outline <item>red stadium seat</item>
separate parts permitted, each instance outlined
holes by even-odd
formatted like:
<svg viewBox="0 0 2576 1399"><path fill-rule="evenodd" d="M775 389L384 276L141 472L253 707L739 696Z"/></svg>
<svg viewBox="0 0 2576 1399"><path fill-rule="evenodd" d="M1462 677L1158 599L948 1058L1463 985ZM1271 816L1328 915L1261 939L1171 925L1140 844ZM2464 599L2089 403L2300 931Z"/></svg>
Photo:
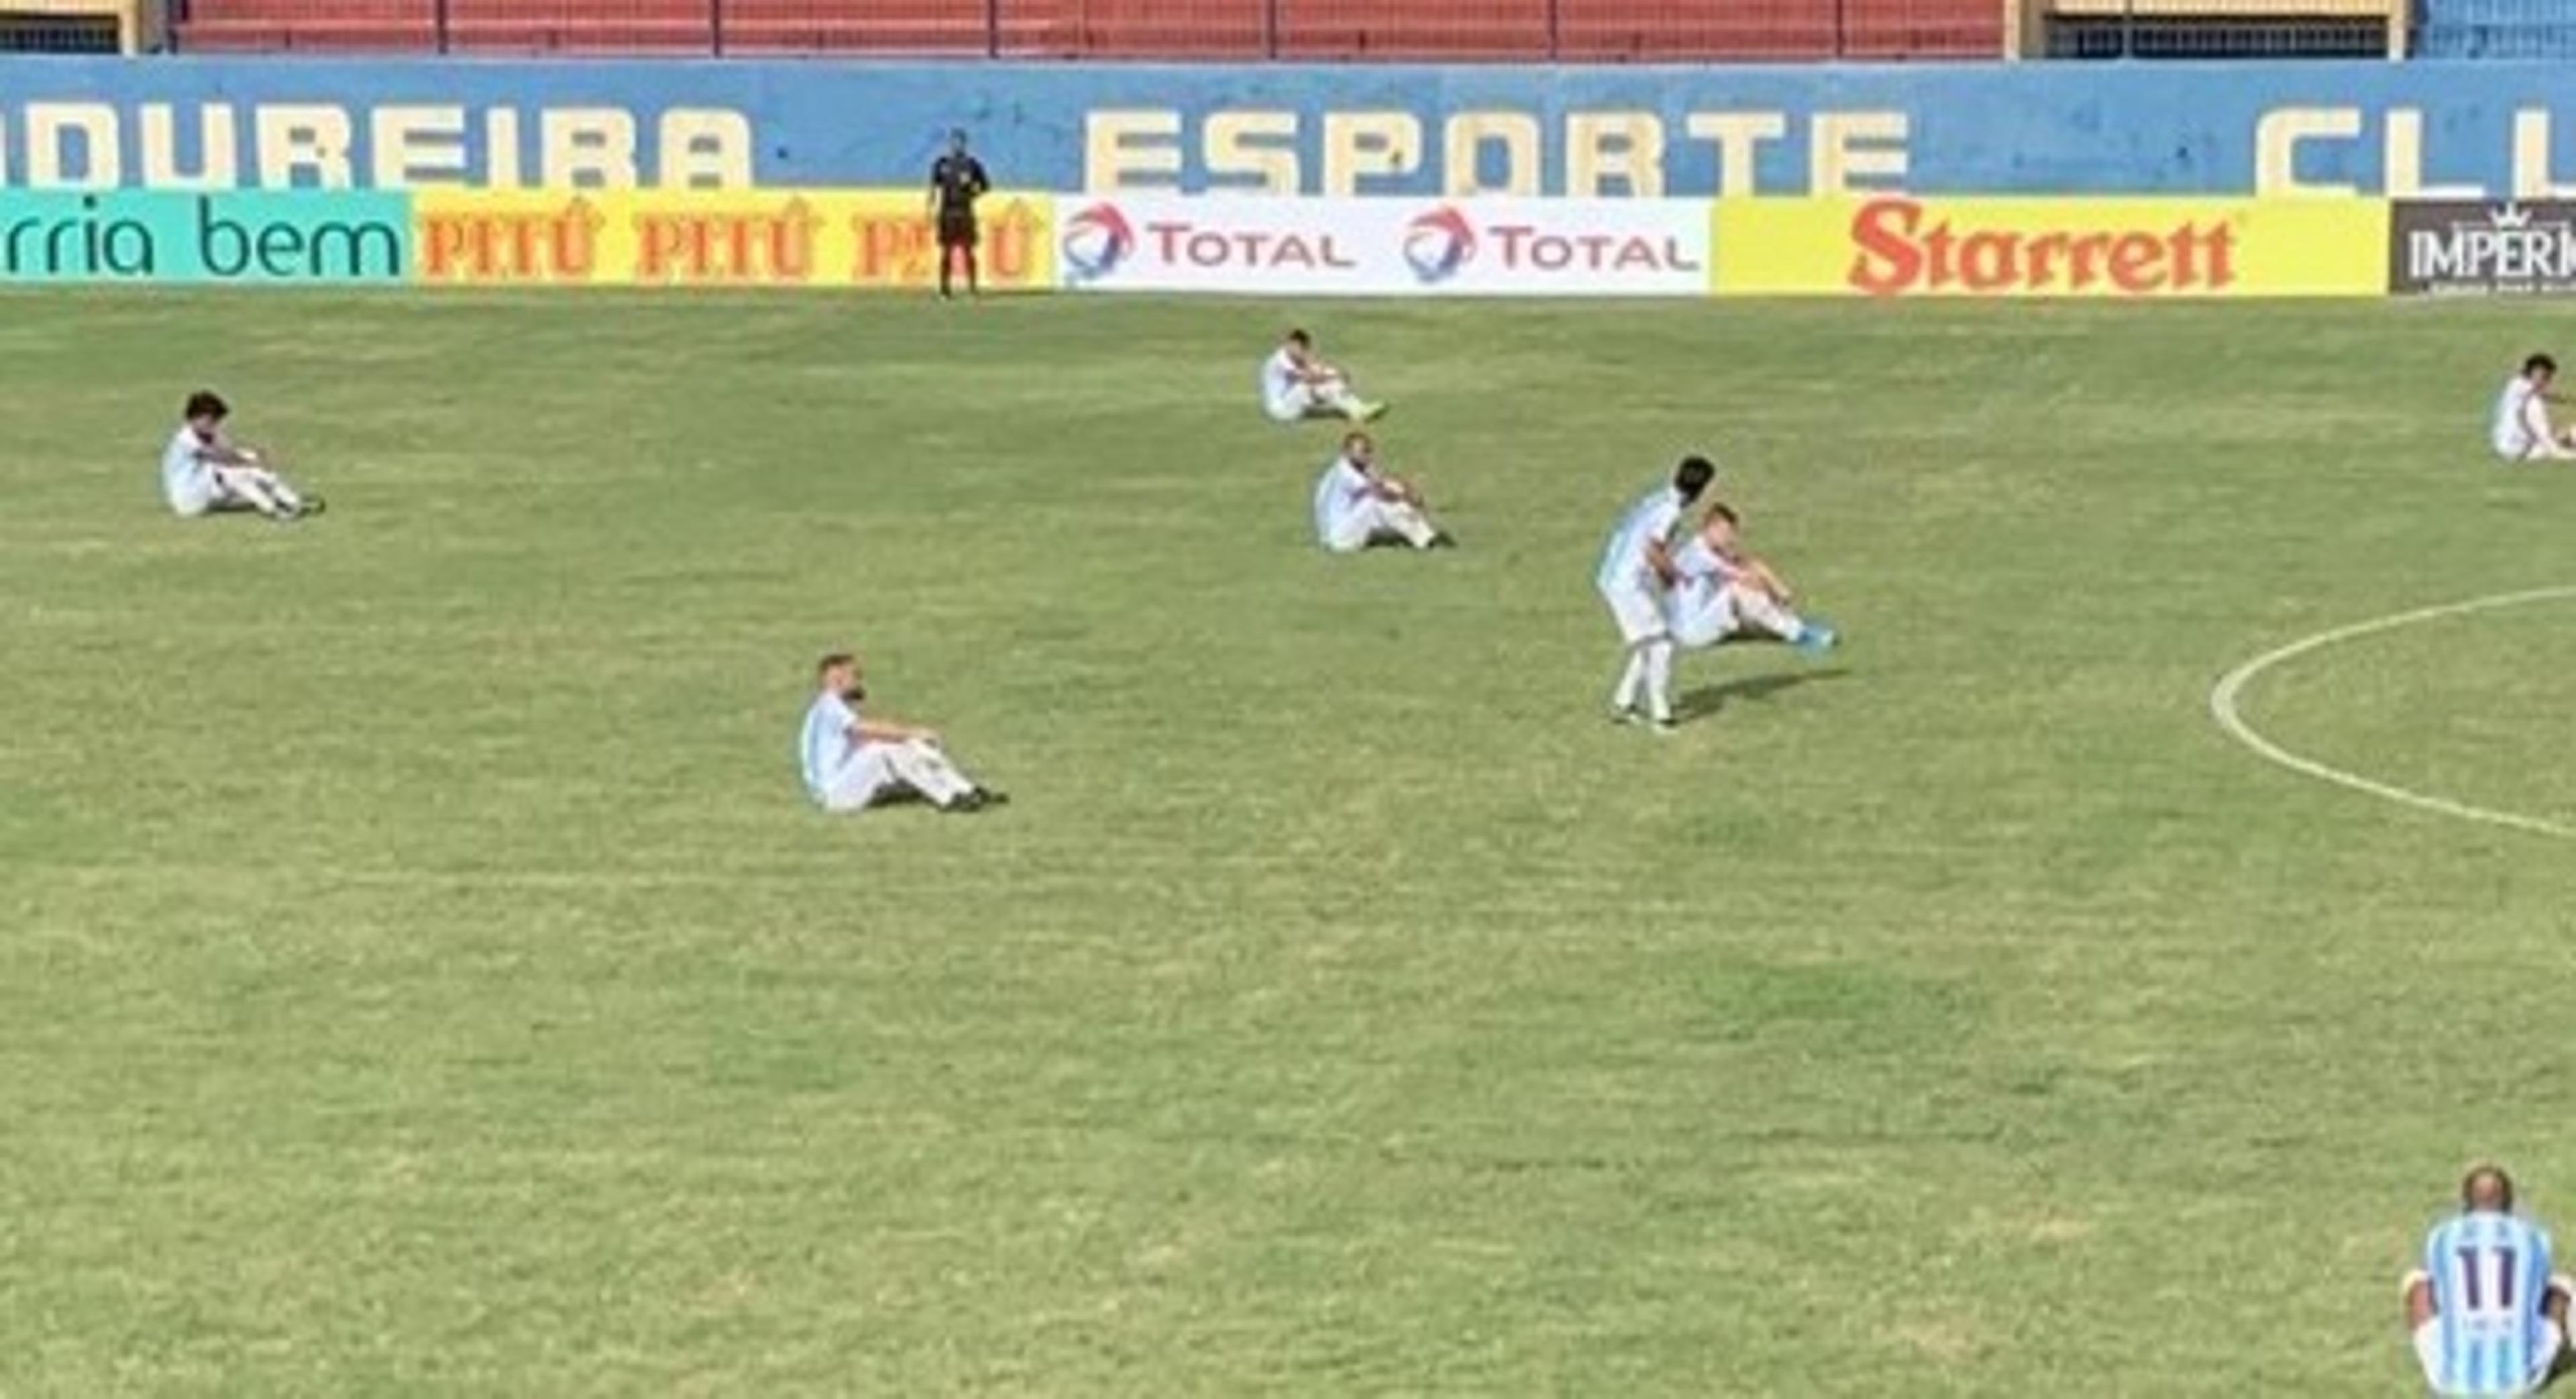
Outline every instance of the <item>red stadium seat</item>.
<svg viewBox="0 0 2576 1399"><path fill-rule="evenodd" d="M1379 0L1279 0L1279 58L1328 61L1372 59L1539 60L1548 55L1547 10L1535 0L1426 0L1392 4Z"/></svg>
<svg viewBox="0 0 2576 1399"><path fill-rule="evenodd" d="M1642 62L1728 58L1771 60L1815 59L1832 55L1836 30L1832 5L1806 0L1738 0L1720 5L1701 0L1560 0L1559 52L1566 60Z"/></svg>
<svg viewBox="0 0 2576 1399"><path fill-rule="evenodd" d="M1991 58L2003 53L2004 6L1997 0L447 0L444 47L463 52L705 54L720 46L728 53L849 53L1174 60L1699 62ZM230 51L419 50L441 46L437 0L194 0L176 29L182 48Z"/></svg>
<svg viewBox="0 0 2576 1399"><path fill-rule="evenodd" d="M448 32L451 49L466 52L707 53L715 39L712 10L706 0L449 0Z"/></svg>
<svg viewBox="0 0 2576 1399"><path fill-rule="evenodd" d="M732 53L783 53L825 51L860 51L938 55L979 55L988 51L987 16L985 0L880 0L861 6L846 0L725 0L725 47Z"/></svg>

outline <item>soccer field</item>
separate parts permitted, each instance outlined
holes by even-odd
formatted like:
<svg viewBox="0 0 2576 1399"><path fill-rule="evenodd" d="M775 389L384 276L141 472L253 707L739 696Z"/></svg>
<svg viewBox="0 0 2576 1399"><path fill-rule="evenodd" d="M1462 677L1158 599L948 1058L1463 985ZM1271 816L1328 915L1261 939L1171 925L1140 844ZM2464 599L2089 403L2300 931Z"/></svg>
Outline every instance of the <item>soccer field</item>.
<svg viewBox="0 0 2576 1399"><path fill-rule="evenodd" d="M2209 689L2236 664L2317 631L2415 607L2576 582L2576 475L2488 462L2484 410L2513 363L2565 323L2536 305L1530 305L303 296L0 297L14 440L0 471L0 1393L2200 1394L2409 1392L2395 1280L2468 1159L2502 1157L2543 1219L2576 1221L2568 996L2576 853L2565 839L2405 807L2268 766L2212 722ZM2279 744L2353 774L2536 821L2576 822L2559 680L2576 669L2576 597L2391 629L2289 660L2247 687L2244 716ZM1611 518L1687 449L1711 450L1754 542L1846 636L1823 663L1757 645L1686 656L1674 739L1603 722L1618 643L1588 581ZM1253 369L1292 314L1394 404L1384 461L1425 484L1462 550L1332 559L1311 546L1307 496L1336 434L1260 418ZM792 742L818 652L863 649L877 707L932 723L1015 803L985 816L815 814L796 787ZM154 468L184 392L204 383L333 508L305 527L168 518Z"/></svg>

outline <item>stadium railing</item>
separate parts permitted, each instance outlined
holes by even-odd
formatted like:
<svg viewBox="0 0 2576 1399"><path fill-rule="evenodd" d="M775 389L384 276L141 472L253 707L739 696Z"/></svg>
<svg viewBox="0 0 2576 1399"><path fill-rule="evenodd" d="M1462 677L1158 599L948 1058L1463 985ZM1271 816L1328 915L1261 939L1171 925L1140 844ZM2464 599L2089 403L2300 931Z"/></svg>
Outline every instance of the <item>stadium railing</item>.
<svg viewBox="0 0 2576 1399"><path fill-rule="evenodd" d="M781 54L855 52L895 55L1105 59L1637 61L1997 58L2005 52L2005 12L1998 0L186 0L175 31L184 50L419 50L465 52Z"/></svg>
<svg viewBox="0 0 2576 1399"><path fill-rule="evenodd" d="M0 0L0 52L34 53L135 53L160 48L166 39L159 0Z"/></svg>
<svg viewBox="0 0 2576 1399"><path fill-rule="evenodd" d="M2488 59L2576 59L2576 7L2563 0L2420 0L2413 46L2418 57Z"/></svg>
<svg viewBox="0 0 2576 1399"><path fill-rule="evenodd" d="M2405 58L2408 54L2409 0L2005 0L2015 13L2006 21L2014 56L2065 59L2120 58L2156 59L2255 58Z"/></svg>

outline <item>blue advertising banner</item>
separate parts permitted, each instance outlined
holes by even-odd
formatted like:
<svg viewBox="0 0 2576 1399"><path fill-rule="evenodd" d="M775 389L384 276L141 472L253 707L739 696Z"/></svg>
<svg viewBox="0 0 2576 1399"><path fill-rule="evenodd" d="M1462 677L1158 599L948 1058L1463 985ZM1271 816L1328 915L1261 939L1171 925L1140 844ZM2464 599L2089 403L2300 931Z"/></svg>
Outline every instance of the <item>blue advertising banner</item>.
<svg viewBox="0 0 2576 1399"><path fill-rule="evenodd" d="M403 193L97 191L0 189L0 283L128 281L162 283L383 283L404 281L411 271L412 199Z"/></svg>
<svg viewBox="0 0 2576 1399"><path fill-rule="evenodd" d="M0 188L87 186L167 188L872 187L915 183L949 126L967 128L1002 181L1055 191L1579 197L1819 196L1895 189L1938 194L2327 194L2468 200L2576 196L2576 88L2563 65L2504 63L2047 64L1795 68L1060 65L778 62L565 62L0 58Z"/></svg>

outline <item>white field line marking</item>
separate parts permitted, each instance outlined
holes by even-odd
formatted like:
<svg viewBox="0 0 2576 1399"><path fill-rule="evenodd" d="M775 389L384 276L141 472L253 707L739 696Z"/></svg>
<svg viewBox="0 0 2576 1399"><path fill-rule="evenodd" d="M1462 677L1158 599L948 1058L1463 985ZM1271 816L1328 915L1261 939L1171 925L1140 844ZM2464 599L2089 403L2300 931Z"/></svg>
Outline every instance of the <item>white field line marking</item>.
<svg viewBox="0 0 2576 1399"><path fill-rule="evenodd" d="M2396 787L2291 752L2257 732L2240 713L2240 697L2245 688L2265 671L2306 654L2355 639L2439 619L2557 599L2576 598L2576 584L2476 598L2394 614L2313 634L2251 659L2223 676L2210 691L2209 706L2216 723L2228 734L2268 762L2310 777L2427 812L2564 839L2576 839L2576 827L2535 817L2485 808Z"/></svg>

